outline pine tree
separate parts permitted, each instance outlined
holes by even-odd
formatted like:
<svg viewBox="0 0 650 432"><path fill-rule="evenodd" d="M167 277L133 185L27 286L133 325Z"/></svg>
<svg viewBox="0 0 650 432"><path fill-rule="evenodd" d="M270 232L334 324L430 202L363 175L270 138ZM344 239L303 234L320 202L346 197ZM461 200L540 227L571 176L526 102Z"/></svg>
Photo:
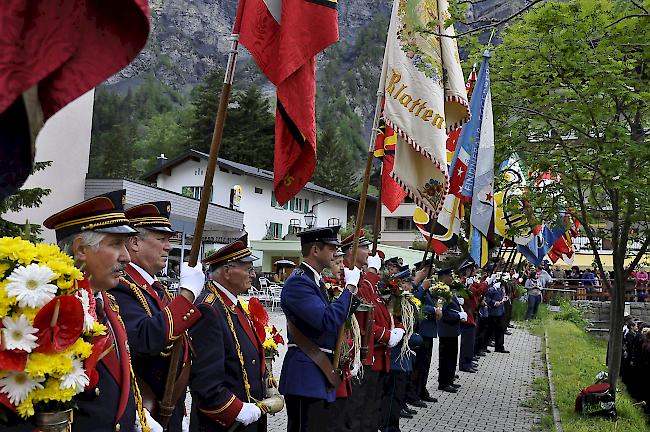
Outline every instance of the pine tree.
<svg viewBox="0 0 650 432"><path fill-rule="evenodd" d="M40 206L42 202L42 198L48 195L51 191L50 189L40 188L31 188L29 189L19 189L14 194L7 197L0 201L0 215L10 212L17 212L24 208L32 208ZM13 237L22 235L25 229L24 225L11 222L0 217L0 237L5 236ZM30 225L30 236L29 240L37 242L41 240L38 236L42 230L39 225ZM42 170L51 165L51 161L35 162L32 173Z"/></svg>
<svg viewBox="0 0 650 432"><path fill-rule="evenodd" d="M329 127L321 133L320 139L317 142L317 166L311 181L316 184L343 194L349 195L353 194L358 181L358 177L356 171L350 149L344 145L340 138L341 133L337 128Z"/></svg>

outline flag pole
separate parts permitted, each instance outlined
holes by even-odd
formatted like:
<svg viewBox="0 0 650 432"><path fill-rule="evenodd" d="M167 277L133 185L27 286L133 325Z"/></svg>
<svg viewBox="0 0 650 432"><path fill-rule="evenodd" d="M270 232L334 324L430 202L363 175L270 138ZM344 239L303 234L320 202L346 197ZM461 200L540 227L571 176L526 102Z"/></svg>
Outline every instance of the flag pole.
<svg viewBox="0 0 650 432"><path fill-rule="evenodd" d="M378 197L375 215L373 235L372 255L376 254L378 246L378 241L380 237L381 225L382 201L383 177L383 161L380 167L378 186Z"/></svg>
<svg viewBox="0 0 650 432"><path fill-rule="evenodd" d="M366 205L370 174L372 163L374 156L374 149L377 136L380 114L382 110L382 104L385 91L385 86L387 66L387 49L385 49L377 95L375 110L369 143L367 157L357 213L353 238L351 260L349 266L352 270L356 265L356 259L358 248L358 243ZM345 323L341 325L338 331L333 362L334 369L338 371L342 350L342 345L344 334Z"/></svg>
<svg viewBox="0 0 650 432"><path fill-rule="evenodd" d="M222 137L227 109L231 93L238 52L239 40L239 23L244 0L241 0L232 33L230 37L231 45L216 117L200 202L189 258L189 264L192 268L197 264L205 223L207 211L210 200L212 188ZM174 342L163 397L160 403L158 421L165 430L175 408L172 398L178 370L178 364L181 359L183 338L181 337Z"/></svg>

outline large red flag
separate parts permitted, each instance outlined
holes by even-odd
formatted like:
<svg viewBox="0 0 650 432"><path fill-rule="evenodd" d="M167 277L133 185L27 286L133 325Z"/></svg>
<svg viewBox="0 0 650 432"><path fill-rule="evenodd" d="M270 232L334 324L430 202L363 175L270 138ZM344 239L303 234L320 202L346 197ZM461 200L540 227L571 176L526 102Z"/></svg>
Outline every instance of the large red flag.
<svg viewBox="0 0 650 432"><path fill-rule="evenodd" d="M34 153L33 143L42 124L63 107L123 68L135 57L145 44L149 33L149 13L147 0L86 1L82 0L5 0L0 8L0 86L0 152L4 167L0 174L0 198L12 193L23 184L30 172Z"/></svg>
<svg viewBox="0 0 650 432"><path fill-rule="evenodd" d="M263 72L277 88L277 98L274 173L274 188L277 201L282 204L292 198L311 179L316 163L315 86L315 55L338 40L337 0L240 0L235 31L239 31L241 43L248 49Z"/></svg>

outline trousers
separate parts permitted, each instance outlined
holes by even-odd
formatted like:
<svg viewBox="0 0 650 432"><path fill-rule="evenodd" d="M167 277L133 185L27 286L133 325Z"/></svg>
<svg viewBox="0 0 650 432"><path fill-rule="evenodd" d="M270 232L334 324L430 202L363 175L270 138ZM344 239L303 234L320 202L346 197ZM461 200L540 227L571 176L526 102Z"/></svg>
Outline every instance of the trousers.
<svg viewBox="0 0 650 432"><path fill-rule="evenodd" d="M439 337L439 376L438 378L439 388L445 387L453 383L456 369L456 363L458 355L458 336L454 337Z"/></svg>
<svg viewBox="0 0 650 432"><path fill-rule="evenodd" d="M476 335L476 327L469 325L461 324L461 343L460 348L459 369L470 369L473 365L473 361Z"/></svg>

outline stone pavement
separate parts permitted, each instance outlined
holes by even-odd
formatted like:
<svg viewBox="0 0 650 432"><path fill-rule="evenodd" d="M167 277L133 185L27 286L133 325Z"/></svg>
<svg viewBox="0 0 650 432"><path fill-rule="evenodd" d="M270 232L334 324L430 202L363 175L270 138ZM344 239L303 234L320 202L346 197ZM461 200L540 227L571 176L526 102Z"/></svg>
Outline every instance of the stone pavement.
<svg viewBox="0 0 650 432"><path fill-rule="evenodd" d="M427 408L420 409L413 419L402 419L400 425L402 432L440 431L451 432L528 432L541 418L520 405L533 396L532 383L535 377L544 376L544 365L541 352L541 338L530 335L526 330L512 329L513 334L505 338L505 347L511 354L490 353L479 361L479 372L475 374L459 372L459 378L456 382L462 386L459 392L455 394L445 393L437 390L437 339L434 339L434 353L428 385L430 394L439 399L439 403L429 404ZM276 415L269 417L268 432L286 432L286 410ZM286 321L282 312L269 312L271 321L286 337ZM286 350L286 346L280 346L280 356L273 363L274 374L278 379Z"/></svg>
<svg viewBox="0 0 650 432"><path fill-rule="evenodd" d="M475 374L459 372L459 378L456 382L462 385L460 392L453 394L437 391L437 339L434 339L434 353L428 387L431 395L439 399L439 403L429 404L427 408L420 409L413 419L402 419L400 425L402 432L438 431L453 432L481 431L486 432L529 432L534 424L540 422L540 417L521 406L521 402L528 400L533 396L532 383L535 377L544 376L544 364L542 358L540 338L529 334L526 330L512 329L512 336L506 336L505 345L510 354L490 353L479 361L479 372ZM269 418L268 427L269 432L286 431L286 410ZM271 322L286 335L286 324L283 314L270 312ZM278 378L286 348L281 346L280 358L276 359L273 367Z"/></svg>

